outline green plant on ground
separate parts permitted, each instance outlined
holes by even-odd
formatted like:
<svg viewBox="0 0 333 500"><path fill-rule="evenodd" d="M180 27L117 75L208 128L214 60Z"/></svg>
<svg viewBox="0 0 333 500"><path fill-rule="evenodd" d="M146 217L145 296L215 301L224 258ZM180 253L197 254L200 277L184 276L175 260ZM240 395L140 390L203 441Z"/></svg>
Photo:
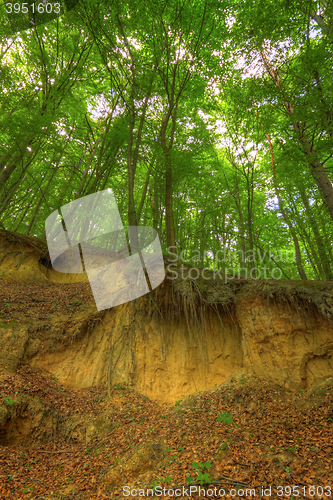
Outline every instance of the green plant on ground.
<svg viewBox="0 0 333 500"><path fill-rule="evenodd" d="M211 463L206 461L204 464L201 461L200 463L194 462L192 464L192 468L194 468L197 474L196 481L200 481L201 486L205 483L205 484L209 484L211 481L209 473L205 471L205 469L207 470L211 467ZM189 483L189 485L193 482L193 478L191 476L187 476L185 480L188 485Z"/></svg>
<svg viewBox="0 0 333 500"><path fill-rule="evenodd" d="M11 400L9 396L5 396L3 399L4 402L8 405L12 405L16 402L12 399Z"/></svg>
<svg viewBox="0 0 333 500"><path fill-rule="evenodd" d="M30 488L25 487L27 486L25 484L23 488L23 493L28 493L28 492L33 490L33 489L32 485Z"/></svg>
<svg viewBox="0 0 333 500"><path fill-rule="evenodd" d="M156 487L158 486L158 482L162 483L165 482L166 482L166 483L171 481L171 477L169 476L165 477L167 478L157 478L154 482L154 483L150 485L154 492L155 492Z"/></svg>
<svg viewBox="0 0 333 500"><path fill-rule="evenodd" d="M224 413L219 415L216 419L219 423L220 422L224 421L223 422L227 423L227 425L231 425L229 424L234 423L232 418L232 414L228 412L226 412Z"/></svg>
<svg viewBox="0 0 333 500"><path fill-rule="evenodd" d="M122 383L117 383L116 385L116 389L121 390L128 390L129 388L128 389L127 385L125 381Z"/></svg>

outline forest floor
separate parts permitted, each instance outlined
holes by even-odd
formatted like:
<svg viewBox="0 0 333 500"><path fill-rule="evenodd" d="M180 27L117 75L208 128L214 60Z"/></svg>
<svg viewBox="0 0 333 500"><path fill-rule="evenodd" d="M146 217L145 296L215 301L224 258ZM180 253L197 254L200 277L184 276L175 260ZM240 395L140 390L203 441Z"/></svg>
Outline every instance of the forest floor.
<svg viewBox="0 0 333 500"><path fill-rule="evenodd" d="M156 497L209 498L312 499L333 499L333 377L329 378L319 386L292 392L269 381L243 376L236 380L230 379L210 390L190 395L172 405L160 404L135 391L124 383L112 387L110 393L105 386L96 386L86 389L71 389L61 384L54 376L36 371L25 363L16 371L0 370L0 500L79 498L85 500L142 496L151 496L155 487ZM188 300L231 307L239 295L264 295L268 300L291 304L302 313L320 314L329 320L333 319L333 283L271 280L234 280L225 280L175 280L175 285ZM94 309L89 283L39 283L1 280L0 284L0 327L6 330L28 323L57 321L62 313L70 318L80 311Z"/></svg>
<svg viewBox="0 0 333 500"><path fill-rule="evenodd" d="M151 496L154 488L157 495L162 497L197 498L200 485L200 498L249 498L328 499L333 497L333 451L332 436L333 414L333 378L314 388L293 393L270 382L243 376L238 381L230 380L211 390L188 396L174 405L157 404L123 384L113 386L110 396L104 386L78 390L70 390L51 377L36 372L27 365L23 365L15 374L0 373L1 398L0 415L0 500L41 499L65 499L134 498L135 494L139 496ZM33 427L34 411L39 413L42 407L44 417L26 437L20 445L15 444L21 430ZM102 430L98 438L87 439L88 422ZM73 432L73 422L76 418L77 428L85 426L85 432ZM191 495L188 487L192 483Z"/></svg>

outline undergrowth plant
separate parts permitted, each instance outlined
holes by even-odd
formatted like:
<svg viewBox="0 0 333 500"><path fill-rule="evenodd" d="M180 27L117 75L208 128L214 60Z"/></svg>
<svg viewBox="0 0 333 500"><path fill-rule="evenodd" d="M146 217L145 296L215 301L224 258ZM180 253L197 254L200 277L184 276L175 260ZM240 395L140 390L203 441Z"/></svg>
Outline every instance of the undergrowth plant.
<svg viewBox="0 0 333 500"><path fill-rule="evenodd" d="M11 400L9 396L5 396L3 399L4 402L8 405L12 405L16 402L12 399Z"/></svg>
<svg viewBox="0 0 333 500"><path fill-rule="evenodd" d="M201 462L193 462L192 464L192 468L196 470L197 476L193 481L193 478L191 476L187 476L185 480L187 484L191 484L195 481L200 481L201 485L205 484L209 484L211 481L210 476L208 472L207 473L208 469L212 467L211 463L206 461L204 464Z"/></svg>
<svg viewBox="0 0 333 500"><path fill-rule="evenodd" d="M167 478L158 478L153 482L155 483L151 484L151 488L152 488L154 492L158 485L158 482L163 483L167 483L171 481L171 477L169 476L165 477Z"/></svg>

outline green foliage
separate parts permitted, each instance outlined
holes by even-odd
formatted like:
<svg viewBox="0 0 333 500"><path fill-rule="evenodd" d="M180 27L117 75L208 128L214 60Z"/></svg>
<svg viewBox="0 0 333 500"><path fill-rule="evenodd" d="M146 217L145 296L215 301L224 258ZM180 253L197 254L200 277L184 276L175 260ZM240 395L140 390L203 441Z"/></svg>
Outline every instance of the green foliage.
<svg viewBox="0 0 333 500"><path fill-rule="evenodd" d="M15 403L15 401L8 396L4 396L6 397L3 397L3 401L8 405L14 405Z"/></svg>
<svg viewBox="0 0 333 500"><path fill-rule="evenodd" d="M329 204L333 199L332 155L333 137L331 104L333 95L332 14L329 2L321 2L317 18L305 3L282 0L230 2L186 0L180 8L177 0L164 4L148 0L114 3L83 0L63 16L31 29L20 30L20 36L11 39L13 29L8 21L0 23L1 48L0 115L0 219L7 229L40 237L44 234L45 220L51 213L75 199L108 188L114 191L124 226L130 225L129 186L137 224L154 226L159 233L164 253L168 246L166 226L166 164L170 161L172 174L172 204L177 252L184 252L184 262L192 266L205 267L241 277L269 279L276 278L333 280L332 214ZM89 307L75 300L66 307L72 311Z"/></svg>
<svg viewBox="0 0 333 500"><path fill-rule="evenodd" d="M149 486L153 489L154 492L159 483L167 483L171 482L171 478L172 477L168 476L165 478L157 478L154 482L154 483Z"/></svg>
<svg viewBox="0 0 333 500"><path fill-rule="evenodd" d="M226 425L229 425L234 422L232 418L232 414L228 412L226 412L224 413L219 415L216 419L218 422L224 422L228 424Z"/></svg>
<svg viewBox="0 0 333 500"><path fill-rule="evenodd" d="M117 383L115 387L118 390L129 390L129 388L126 383L125 381L122 383Z"/></svg>
<svg viewBox="0 0 333 500"><path fill-rule="evenodd" d="M200 463L194 462L192 464L192 468L196 470L197 476L195 480L196 481L200 481L201 485L205 484L209 484L211 480L208 472L206 472L210 467L211 469L211 463L206 461L205 463L199 462ZM186 480L187 485L188 483L189 485L193 483L193 479L191 476L187 476L185 480Z"/></svg>

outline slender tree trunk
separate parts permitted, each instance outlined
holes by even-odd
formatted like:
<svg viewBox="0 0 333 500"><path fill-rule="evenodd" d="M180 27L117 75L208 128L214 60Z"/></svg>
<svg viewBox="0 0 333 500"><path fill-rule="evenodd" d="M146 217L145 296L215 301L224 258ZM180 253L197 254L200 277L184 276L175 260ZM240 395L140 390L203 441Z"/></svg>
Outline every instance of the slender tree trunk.
<svg viewBox="0 0 333 500"><path fill-rule="evenodd" d="M15 153L9 158L8 162L4 161L3 166L2 172L0 174L0 201L5 197L4 189L7 182L19 163L26 154L27 152L27 147L35 141L31 140L27 140L21 147L19 151Z"/></svg>
<svg viewBox="0 0 333 500"><path fill-rule="evenodd" d="M47 184L43 190L35 207L32 215L25 233L28 236L32 227L39 209L42 202L45 198L45 195L54 176L57 170L58 166L58 164L53 170L49 180Z"/></svg>
<svg viewBox="0 0 333 500"><path fill-rule="evenodd" d="M333 280L333 273L330 264L330 260L327 256L324 243L319 231L318 227L317 222L314 217L310 206L308 197L303 189L301 189L301 196L306 209L307 216L309 221L312 228L318 250L319 261L320 261L323 268L324 275L324 279L329 280Z"/></svg>
<svg viewBox="0 0 333 500"><path fill-rule="evenodd" d="M249 173L246 178L247 180L248 202L248 224L249 244L249 248L252 252L253 250L253 223L252 219L253 199L253 169L252 167L252 172L251 179L249 179Z"/></svg>
<svg viewBox="0 0 333 500"><path fill-rule="evenodd" d="M323 279L325 273L324 272L321 261L319 258L317 250L318 250L315 245L302 220L302 218L299 214L296 206L292 198L291 202L293 205L299 231L300 236L307 253L309 259L313 269L318 278L319 279ZM309 245L311 252L307 249Z"/></svg>
<svg viewBox="0 0 333 500"><path fill-rule="evenodd" d="M318 70L315 70L314 72L316 83L316 88L318 92L320 101L322 103L323 109L325 112L325 116L323 116L323 126L331 138L332 140L333 138L333 133L332 112L330 106L330 104L326 102L324 95L324 91L323 91L322 87Z"/></svg>
<svg viewBox="0 0 333 500"><path fill-rule="evenodd" d="M166 196L165 200L166 214L167 246L176 248L173 206L172 179L172 170L171 153L174 140L177 112L180 93L179 94L175 101L175 84L178 65L178 60L173 68L172 79L172 83L168 98L169 104L165 114L162 119L160 134L161 145L165 154L166 180ZM168 145L166 139L167 127L170 119L172 125Z"/></svg>
<svg viewBox="0 0 333 500"><path fill-rule="evenodd" d="M131 105L130 128L127 155L128 177L128 216L129 226L138 226L138 217L135 209L134 192L134 184L136 168L138 160L142 134L143 126L148 105L148 101L150 96L153 82L153 76L149 82L149 87L146 94L141 115L137 133L135 149L132 158L132 151L134 139L135 115L134 97L135 95L135 83L132 87ZM139 250L139 244L136 230L132 230L132 240L131 242L132 254Z"/></svg>
<svg viewBox="0 0 333 500"><path fill-rule="evenodd" d="M206 207L204 207L204 208L200 214L199 221L199 225L201 230L198 248L199 254L199 264L201 268L201 262L203 268L205 264L205 253L206 237L205 226L205 222L206 212L205 214Z"/></svg>
<svg viewBox="0 0 333 500"><path fill-rule="evenodd" d="M0 215L7 211L9 207L9 203L10 201L14 196L23 179L24 178L19 178L17 181L10 186L9 190L6 195L0 208Z"/></svg>
<svg viewBox="0 0 333 500"><path fill-rule="evenodd" d="M327 173L316 152L313 146L313 142L308 137L303 125L298 121L292 118L293 127L299 138L299 140L310 167L310 172L323 196L323 199L326 205L331 218L333 219L333 186L328 177ZM264 52L262 48L260 51L266 67L271 77L280 91L284 105L289 115L293 118L294 108L286 99L281 83L276 73Z"/></svg>
<svg viewBox="0 0 333 500"><path fill-rule="evenodd" d="M13 198L24 179L28 170L29 167L34 160L40 148L36 148L35 152L31 155L29 159L26 163L22 169L20 176L19 174L19 179L12 184L9 188L9 192L5 195L5 186L0 197L1 199L1 196L7 196L4 200L0 209L0 215L5 212L8 208L8 203L11 198Z"/></svg>
<svg viewBox="0 0 333 500"><path fill-rule="evenodd" d="M147 191L151 173L153 166L155 162L155 158L154 157L150 163L147 173L145 182L142 194L140 203L138 208L137 215L137 219L140 220L144 203L146 199Z"/></svg>
<svg viewBox="0 0 333 500"><path fill-rule="evenodd" d="M158 176L157 172L155 172L154 179L154 191L152 195L151 190L150 191L150 197L152 210L153 220L153 227L158 233L159 217L159 193L158 191L159 187L158 180Z"/></svg>
<svg viewBox="0 0 333 500"><path fill-rule="evenodd" d="M244 235L245 237L245 227L243 214L241 205L241 201L239 191L238 184L238 180L236 177L234 185L234 197L237 209L239 214L240 224L240 239L241 259L241 268L242 270L241 275L244 279L246 277L244 268L242 266L245 265L245 254L246 250L245 241Z"/></svg>
<svg viewBox="0 0 333 500"><path fill-rule="evenodd" d="M333 258L332 245L331 241L329 238L328 232L326 227L325 226L325 222L323 217L319 217L319 218L323 236L324 234L325 241L325 245L330 257L331 262L333 262Z"/></svg>
<svg viewBox="0 0 333 500"><path fill-rule="evenodd" d="M176 247L175 236L174 218L172 200L173 202L172 183L172 170L170 156L168 153L166 160L167 164L166 169L166 196L165 200L166 214L167 243L167 247Z"/></svg>
<svg viewBox="0 0 333 500"><path fill-rule="evenodd" d="M281 212L284 219L287 224L293 239L295 249L296 257L296 263L299 274L302 280L306 280L308 279L304 270L302 262L300 249L298 240L296 232L289 219L284 209L283 203L278 190L275 171L275 164L273 150L271 141L269 136L265 131L265 134L268 140L271 154L272 167L273 177L275 192L279 202L279 207Z"/></svg>
<svg viewBox="0 0 333 500"><path fill-rule="evenodd" d="M30 208L30 206L28 203L24 211L16 225L14 226L13 231L16 232L20 226ZM45 239L46 241L46 238Z"/></svg>

